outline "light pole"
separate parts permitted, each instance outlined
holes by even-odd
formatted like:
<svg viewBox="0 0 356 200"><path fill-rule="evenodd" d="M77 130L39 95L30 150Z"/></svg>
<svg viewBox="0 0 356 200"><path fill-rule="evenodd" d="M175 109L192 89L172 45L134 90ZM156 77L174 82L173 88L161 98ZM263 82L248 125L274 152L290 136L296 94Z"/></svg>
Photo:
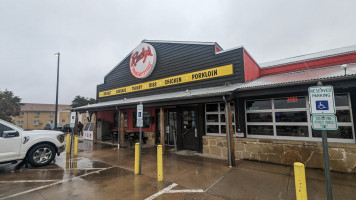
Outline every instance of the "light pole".
<svg viewBox="0 0 356 200"><path fill-rule="evenodd" d="M57 66L57 78L56 93L56 98L55 113L55 122L54 129L57 130L57 119L58 115L57 117L58 113L58 93L59 77L59 66L60 54L58 51L57 53L53 54L58 57Z"/></svg>

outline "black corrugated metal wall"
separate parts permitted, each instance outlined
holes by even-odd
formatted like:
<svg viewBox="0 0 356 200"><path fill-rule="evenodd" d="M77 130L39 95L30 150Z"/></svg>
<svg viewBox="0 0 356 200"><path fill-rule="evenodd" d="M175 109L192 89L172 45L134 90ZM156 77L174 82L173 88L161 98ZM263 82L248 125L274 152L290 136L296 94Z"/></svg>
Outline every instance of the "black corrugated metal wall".
<svg viewBox="0 0 356 200"><path fill-rule="evenodd" d="M164 43L156 42L146 42L153 46L157 53L157 59L155 68L149 77L142 79L137 78L132 75L129 68L130 55L115 67L104 79L104 83L97 86L97 99L101 102L135 97L166 93L186 90L223 85L227 82L232 83L244 82L243 52L242 47L240 48L225 52L215 54L215 45L199 44ZM101 98L98 98L98 92L123 87L140 83L192 72L211 68L225 65L233 63L234 75L215 78L170 86L134 92Z"/></svg>

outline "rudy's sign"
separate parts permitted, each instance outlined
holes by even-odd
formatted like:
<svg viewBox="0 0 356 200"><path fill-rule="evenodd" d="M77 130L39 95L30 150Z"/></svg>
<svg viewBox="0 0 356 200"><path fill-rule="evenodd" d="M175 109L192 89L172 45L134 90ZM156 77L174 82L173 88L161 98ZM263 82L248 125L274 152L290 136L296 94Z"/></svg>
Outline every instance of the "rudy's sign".
<svg viewBox="0 0 356 200"><path fill-rule="evenodd" d="M149 76L152 72L155 66L156 62L156 52L153 46L147 43L142 43L136 47L132 52L130 59L130 70L133 76L137 78L145 78Z"/></svg>
<svg viewBox="0 0 356 200"><path fill-rule="evenodd" d="M139 91L156 88L161 87L186 83L196 81L214 78L233 74L233 64L222 66L208 69L180 75L165 78L157 80L142 83L114 89L99 92L99 98L128 93Z"/></svg>

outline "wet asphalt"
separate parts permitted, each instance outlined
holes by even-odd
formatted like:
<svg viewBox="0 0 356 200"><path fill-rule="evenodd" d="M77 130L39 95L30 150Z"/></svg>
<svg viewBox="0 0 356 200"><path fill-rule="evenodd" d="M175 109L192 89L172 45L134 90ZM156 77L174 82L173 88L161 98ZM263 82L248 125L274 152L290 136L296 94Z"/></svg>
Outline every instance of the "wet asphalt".
<svg viewBox="0 0 356 200"><path fill-rule="evenodd" d="M100 143L94 144L89 141L79 143L79 155L75 157L62 154L56 158L55 162L47 166L38 168L16 164L0 165L0 200L7 199L34 199L38 200L49 199L83 199L87 200L96 199L295 199L293 167L248 161L238 161L236 167L231 168L227 167L227 161L203 157L195 155L183 155L167 150L164 155L164 176L162 182L157 182L156 151L154 147L142 148L142 175L134 175L134 149L129 147L118 150L116 146ZM332 173L332 179L334 199L354 199L356 188L356 174ZM324 172L320 170L307 169L307 189L309 199L326 199Z"/></svg>

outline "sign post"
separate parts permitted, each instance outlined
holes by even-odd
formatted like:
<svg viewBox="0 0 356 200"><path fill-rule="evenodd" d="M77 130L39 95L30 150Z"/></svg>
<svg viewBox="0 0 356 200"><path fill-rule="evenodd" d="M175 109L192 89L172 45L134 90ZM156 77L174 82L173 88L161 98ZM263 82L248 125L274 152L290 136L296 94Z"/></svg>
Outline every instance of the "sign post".
<svg viewBox="0 0 356 200"><path fill-rule="evenodd" d="M143 119L143 105L141 102L138 106L137 104L137 118L136 123L137 121L137 127L141 128L140 129L139 134L139 145L140 143L139 150L139 175L141 175L141 158L142 142L142 135Z"/></svg>
<svg viewBox="0 0 356 200"><path fill-rule="evenodd" d="M332 200L332 191L330 173L330 169L327 138L327 130L338 130L337 123L337 119L335 115L334 91L332 86L316 86L308 88L309 94L310 112L312 115L312 128L315 130L322 130L322 139L324 159L324 168L326 180L327 198L328 200Z"/></svg>
<svg viewBox="0 0 356 200"><path fill-rule="evenodd" d="M65 145L69 145L69 152L71 155L72 150L73 140L74 134L74 130L76 119L77 115L76 117L76 112L71 112L70 125L70 127L72 130L70 141L70 143Z"/></svg>

